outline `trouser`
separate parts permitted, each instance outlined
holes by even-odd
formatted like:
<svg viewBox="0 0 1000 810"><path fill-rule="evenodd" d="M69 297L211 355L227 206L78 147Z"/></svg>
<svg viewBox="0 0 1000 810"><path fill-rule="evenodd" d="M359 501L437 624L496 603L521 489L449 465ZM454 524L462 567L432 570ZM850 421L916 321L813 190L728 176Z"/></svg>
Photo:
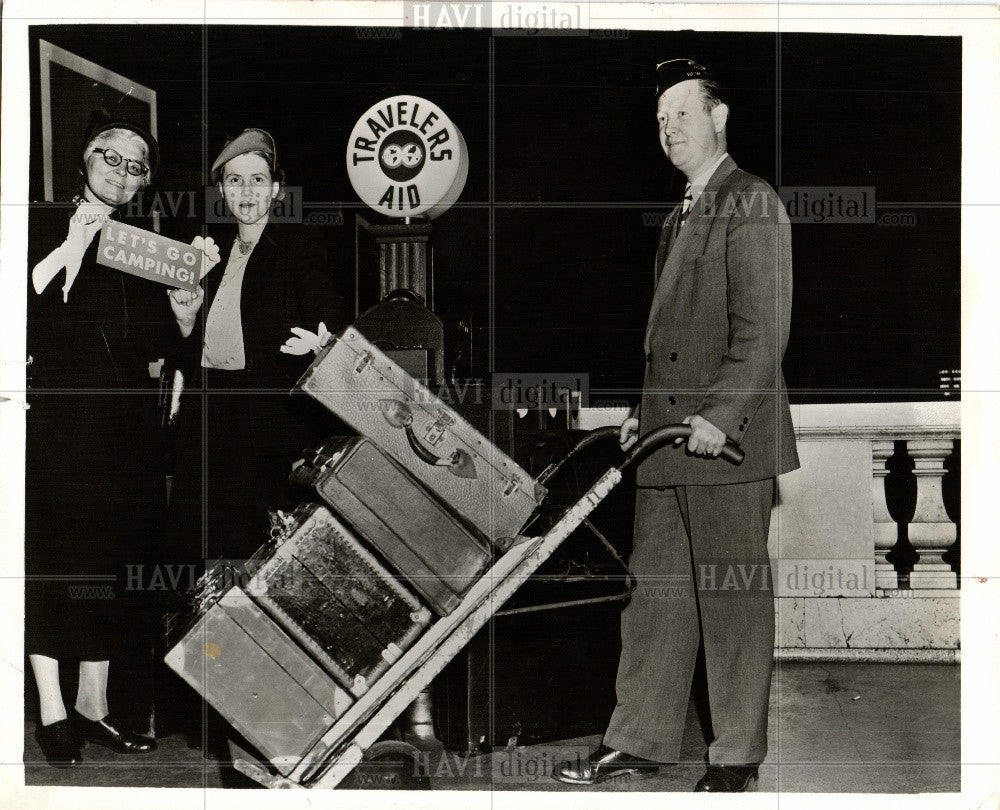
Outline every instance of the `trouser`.
<svg viewBox="0 0 1000 810"><path fill-rule="evenodd" d="M764 759L774 639L774 611L767 540L775 480L728 485L638 489L634 545L629 565L639 582L621 618L622 650L616 684L617 704L603 741L606 745L639 757L667 763L678 761L699 643L704 645L709 704L714 738L708 750L711 764L759 763Z"/></svg>

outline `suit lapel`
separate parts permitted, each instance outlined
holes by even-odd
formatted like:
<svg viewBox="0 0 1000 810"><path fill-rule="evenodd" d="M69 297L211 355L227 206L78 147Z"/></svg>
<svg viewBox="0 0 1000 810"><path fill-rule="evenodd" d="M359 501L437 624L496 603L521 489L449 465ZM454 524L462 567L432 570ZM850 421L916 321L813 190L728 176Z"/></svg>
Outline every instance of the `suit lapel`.
<svg viewBox="0 0 1000 810"><path fill-rule="evenodd" d="M663 233L661 237L662 258L659 250L657 255L658 277L647 325L645 344L646 353L649 353L649 339L657 313L662 306L677 274L686 264L683 260L688 247L696 243L711 223L711 211L715 208L719 191L725 181L737 167L732 158L727 156L715 171L681 227L676 226L681 205L676 207L667 222L672 226L665 243ZM665 223L664 233L668 230Z"/></svg>
<svg viewBox="0 0 1000 810"><path fill-rule="evenodd" d="M243 329L245 350L249 353L257 338L254 326L262 321L261 308L271 306L270 288L274 264L273 258L276 251L277 239L274 226L269 224L264 229L251 255L244 272L240 298L241 321ZM237 230L233 228L211 235L220 247L220 262L204 280L205 298L203 309L206 317L213 303L232 250L236 249Z"/></svg>
<svg viewBox="0 0 1000 810"><path fill-rule="evenodd" d="M654 283L658 280L663 269L665 261L671 249L672 244L676 237L678 230L678 219L681 207L678 204L669 215L664 223L661 232L656 255L654 270Z"/></svg>
<svg viewBox="0 0 1000 810"><path fill-rule="evenodd" d="M229 227L216 231L210 231L206 234L217 244L220 252L220 261L203 280L203 287L205 291L205 297L202 309L206 316L213 304L232 251L235 247L235 243L237 232L235 227Z"/></svg>
<svg viewBox="0 0 1000 810"><path fill-rule="evenodd" d="M273 272L273 258L276 246L276 237L273 225L268 224L263 230L259 239L253 250L247 265L244 278L244 290L251 290L251 292L263 292L270 285L269 279ZM261 296L255 296L254 301L258 300Z"/></svg>
<svg viewBox="0 0 1000 810"><path fill-rule="evenodd" d="M241 296L241 318L243 329L245 346L248 352L257 347L264 339L259 333L262 326L273 318L274 298L274 258L276 250L276 240L275 225L269 224L264 228L247 264L245 271Z"/></svg>

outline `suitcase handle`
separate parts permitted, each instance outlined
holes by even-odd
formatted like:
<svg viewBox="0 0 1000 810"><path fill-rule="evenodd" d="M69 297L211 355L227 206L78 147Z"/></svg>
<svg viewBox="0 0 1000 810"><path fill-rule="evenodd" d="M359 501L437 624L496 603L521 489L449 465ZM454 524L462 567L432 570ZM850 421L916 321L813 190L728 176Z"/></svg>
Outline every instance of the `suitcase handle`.
<svg viewBox="0 0 1000 810"><path fill-rule="evenodd" d="M407 425L404 430L410 447L421 460L433 466L443 466L448 467L450 472L458 477L471 479L475 479L477 475L474 462L469 454L459 448L454 451L450 457L446 458L436 456L423 446L413 430L412 425Z"/></svg>
<svg viewBox="0 0 1000 810"><path fill-rule="evenodd" d="M413 416L407 404L395 399L380 400L380 411L388 423L394 427L404 430L408 443L416 456L429 465L448 467L450 472L460 478L473 479L477 478L475 464L471 456L461 448L457 448L449 457L440 457L431 452L420 440L413 429Z"/></svg>

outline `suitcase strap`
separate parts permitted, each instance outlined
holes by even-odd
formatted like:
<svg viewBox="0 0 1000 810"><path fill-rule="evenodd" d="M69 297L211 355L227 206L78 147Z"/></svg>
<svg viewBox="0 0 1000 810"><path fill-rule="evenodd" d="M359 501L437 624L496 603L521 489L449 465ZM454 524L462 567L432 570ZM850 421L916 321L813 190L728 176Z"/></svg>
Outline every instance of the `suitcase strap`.
<svg viewBox="0 0 1000 810"><path fill-rule="evenodd" d="M637 582L635 577L622 557L610 542L589 518L584 518L583 523L606 548L623 569L627 583L624 591L619 594L558 602L496 611L493 616L502 616L519 614L606 602L624 601L629 598L636 588Z"/></svg>

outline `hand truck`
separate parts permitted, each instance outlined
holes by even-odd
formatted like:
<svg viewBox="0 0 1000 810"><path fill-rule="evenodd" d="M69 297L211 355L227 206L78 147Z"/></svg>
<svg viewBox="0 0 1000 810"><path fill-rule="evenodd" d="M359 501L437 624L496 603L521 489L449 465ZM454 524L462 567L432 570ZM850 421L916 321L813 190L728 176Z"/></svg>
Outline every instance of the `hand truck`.
<svg viewBox="0 0 1000 810"><path fill-rule="evenodd" d="M256 760L236 758L234 768L268 788L333 788L345 779L390 726L526 580L590 514L622 479L625 470L643 460L660 447L691 435L691 427L681 424L663 426L644 435L627 451L621 464L609 468L576 503L567 509L556 523L540 536L523 536L485 572L451 614L437 620L366 692L341 715L287 776L277 775ZM542 472L541 480L548 480L572 458L597 442L618 438L620 428L611 426L589 432L561 461ZM743 452L729 441L719 455L736 466L743 461Z"/></svg>

